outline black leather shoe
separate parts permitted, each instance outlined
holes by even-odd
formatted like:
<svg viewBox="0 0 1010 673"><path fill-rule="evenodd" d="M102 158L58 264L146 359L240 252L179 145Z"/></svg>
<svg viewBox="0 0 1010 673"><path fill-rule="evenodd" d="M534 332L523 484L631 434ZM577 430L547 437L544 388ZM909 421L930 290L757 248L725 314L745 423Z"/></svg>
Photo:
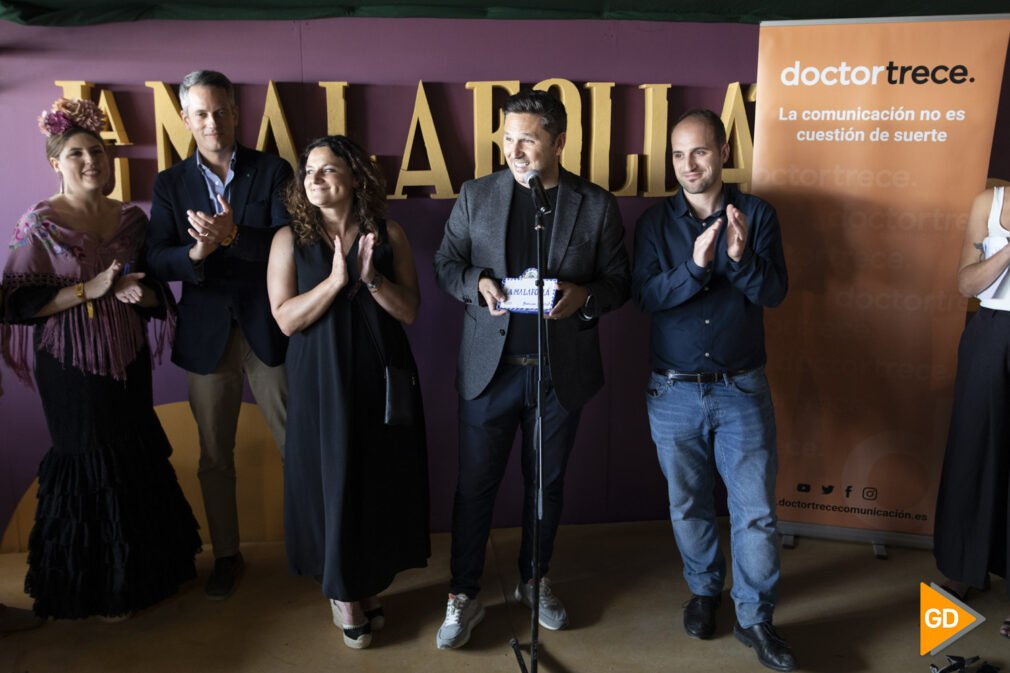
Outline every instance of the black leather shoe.
<svg viewBox="0 0 1010 673"><path fill-rule="evenodd" d="M761 664L773 670L787 672L795 670L796 664L795 659L789 646L776 632L770 621L766 621L745 629L736 623L734 627L734 636L742 643L748 647L754 649Z"/></svg>
<svg viewBox="0 0 1010 673"><path fill-rule="evenodd" d="M716 612L721 602L721 595L711 596L705 596L693 595L691 599L684 604L684 612L683 616L685 632L691 637L701 639L708 639L713 636L716 624Z"/></svg>
<svg viewBox="0 0 1010 673"><path fill-rule="evenodd" d="M211 600L223 600L229 597L235 589L244 569L244 561L240 552L235 555L216 559L213 570L210 575L205 586L205 596Z"/></svg>

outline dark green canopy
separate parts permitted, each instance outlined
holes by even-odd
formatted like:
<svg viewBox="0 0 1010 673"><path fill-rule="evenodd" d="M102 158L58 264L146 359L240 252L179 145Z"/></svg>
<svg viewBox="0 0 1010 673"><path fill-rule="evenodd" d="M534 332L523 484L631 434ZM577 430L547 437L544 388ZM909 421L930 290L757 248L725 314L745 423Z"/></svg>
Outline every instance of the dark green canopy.
<svg viewBox="0 0 1010 673"><path fill-rule="evenodd" d="M689 0L674 2L659 0L508 0L506 4L480 3L470 0L357 0L353 4L330 0L243 0L239 2L196 0L161 1L157 0L32 0L0 0L0 19L29 25L85 25L146 19L207 20L298 20L328 17L473 18L513 19L605 19L755 23L773 20L790 20L993 14L1010 12L1008 0L962 0L958 3L929 0L905 0L883 3L878 0L825 1L769 0L761 4L736 0Z"/></svg>

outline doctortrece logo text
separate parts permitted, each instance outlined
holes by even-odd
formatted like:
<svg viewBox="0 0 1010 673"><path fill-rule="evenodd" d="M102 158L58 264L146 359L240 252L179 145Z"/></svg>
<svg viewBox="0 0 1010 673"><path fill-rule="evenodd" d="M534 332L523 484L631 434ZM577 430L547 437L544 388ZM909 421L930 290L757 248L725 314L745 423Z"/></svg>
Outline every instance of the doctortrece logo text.
<svg viewBox="0 0 1010 673"><path fill-rule="evenodd" d="M797 59L793 64L782 69L780 76L781 83L786 86L860 86L884 84L891 85L913 84L917 85L934 84L940 85L951 84L957 85L974 82L974 77L970 76L967 66L961 64L955 65L901 65L891 61L884 65L851 65L843 60L839 64L822 67L803 64Z"/></svg>

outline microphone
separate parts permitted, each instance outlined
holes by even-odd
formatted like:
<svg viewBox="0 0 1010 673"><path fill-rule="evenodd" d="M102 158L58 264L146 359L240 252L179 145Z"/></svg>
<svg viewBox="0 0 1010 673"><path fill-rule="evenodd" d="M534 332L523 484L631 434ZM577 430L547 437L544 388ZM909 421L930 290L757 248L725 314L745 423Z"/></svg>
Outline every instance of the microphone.
<svg viewBox="0 0 1010 673"><path fill-rule="evenodd" d="M534 170L528 173L527 181L527 186L531 191L535 209L543 216L551 214L552 209L540 176L539 172Z"/></svg>

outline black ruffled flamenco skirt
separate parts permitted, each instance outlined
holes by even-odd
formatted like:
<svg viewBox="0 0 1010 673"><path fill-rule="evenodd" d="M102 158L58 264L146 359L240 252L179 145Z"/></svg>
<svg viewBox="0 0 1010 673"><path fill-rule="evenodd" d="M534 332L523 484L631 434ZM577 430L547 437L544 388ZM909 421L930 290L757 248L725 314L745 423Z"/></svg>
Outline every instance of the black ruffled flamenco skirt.
<svg viewBox="0 0 1010 673"><path fill-rule="evenodd" d="M197 523L180 488L169 458L172 450L152 406L149 355L145 349L128 369L126 383L88 374L63 365L43 352L36 354L36 377L54 444L40 464L38 501L35 522L29 540L29 568L24 588L35 600L34 611L40 618L78 618L122 615L147 607L177 592L181 583L195 578L194 556L201 546Z"/></svg>

